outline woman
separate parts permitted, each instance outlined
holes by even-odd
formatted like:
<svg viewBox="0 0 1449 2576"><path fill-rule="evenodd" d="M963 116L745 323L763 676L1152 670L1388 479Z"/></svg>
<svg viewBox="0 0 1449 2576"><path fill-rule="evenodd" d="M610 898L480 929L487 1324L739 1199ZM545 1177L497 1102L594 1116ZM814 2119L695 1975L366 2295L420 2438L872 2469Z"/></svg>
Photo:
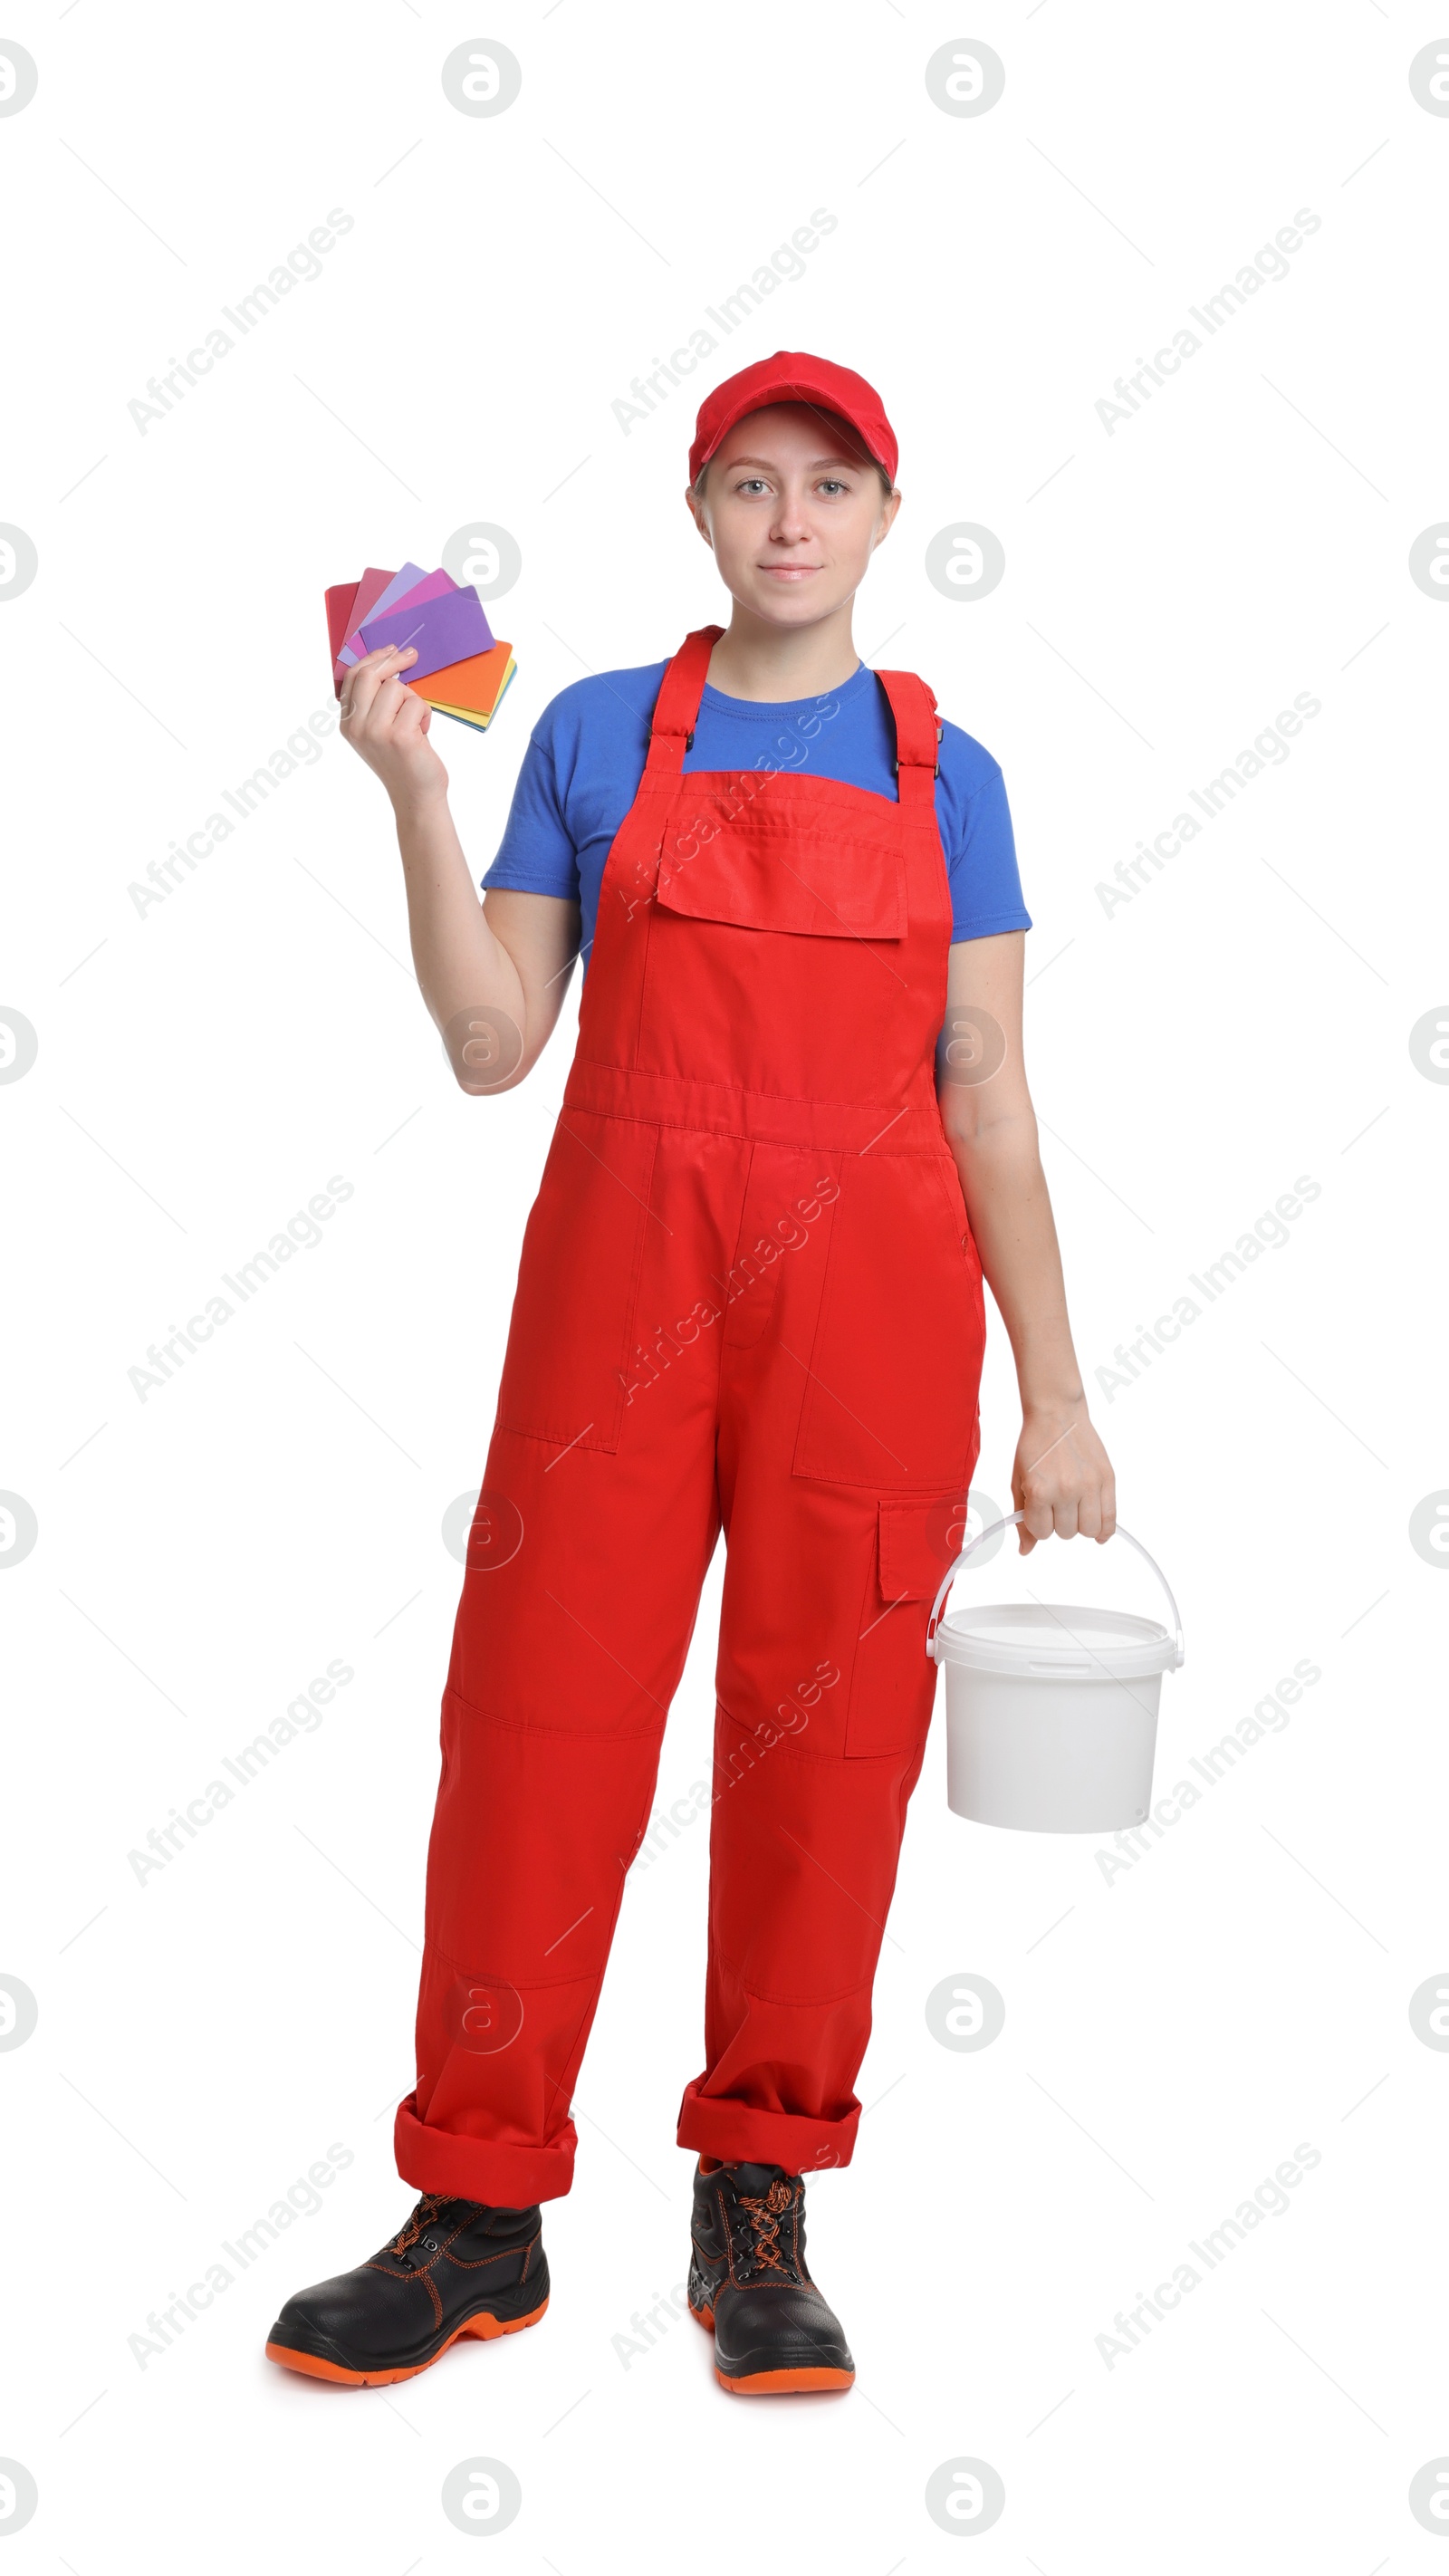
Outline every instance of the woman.
<svg viewBox="0 0 1449 2576"><path fill-rule="evenodd" d="M280 2363L356 2386L412 2376L462 2333L493 2337L535 2322L548 2302L538 2203L569 2189L576 2135L568 2111L626 1878L649 1817L661 1737L718 1533L728 1542L720 1626L705 2069L685 2090L677 2139L697 2153L689 2304L713 2333L720 2383L744 2394L850 2386L851 2352L803 2257L803 2174L851 2160L874 1968L934 1696L923 1634L978 1454L984 1270L1013 1343L1024 1416L1012 1479L1023 1545L1114 1529L1112 1470L1087 1415L1020 1049L1025 915L1000 771L912 674L868 671L852 643L853 596L898 511L897 442L873 389L832 362L781 352L718 387L700 411L687 501L734 603L729 626L699 629L664 667L598 675L555 698L534 735L480 910L422 701L401 684L411 654L373 653L346 680L342 731L387 787L396 815L419 985L467 1090L506 1089L526 1078L552 1030L575 957L586 959L577 1051L525 1247L444 1702L442 1777L431 1843L415 2088L396 2118L398 2169L422 2194L410 2221L371 2263L289 2300L267 2349Z"/></svg>

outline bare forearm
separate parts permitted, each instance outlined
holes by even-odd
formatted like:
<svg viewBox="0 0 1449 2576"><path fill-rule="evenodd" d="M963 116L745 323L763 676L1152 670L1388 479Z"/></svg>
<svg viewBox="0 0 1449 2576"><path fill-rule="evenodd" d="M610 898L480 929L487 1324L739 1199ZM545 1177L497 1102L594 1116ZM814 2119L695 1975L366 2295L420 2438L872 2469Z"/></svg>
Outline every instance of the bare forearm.
<svg viewBox="0 0 1449 2576"><path fill-rule="evenodd" d="M525 1079L557 1019L578 953L579 904L570 898L497 890L481 903L448 806L446 769L429 738L433 711L404 684L416 651L389 647L376 650L353 667L342 688L341 727L344 738L383 782L392 804L403 865L413 958L419 986L461 1087L471 1095L502 1092Z"/></svg>
<svg viewBox="0 0 1449 2576"><path fill-rule="evenodd" d="M396 800L394 809L406 889L412 955L420 989L436 1025L444 1032L461 1012L481 1006L503 1011L527 1038L523 982L511 958L489 926L444 793Z"/></svg>
<svg viewBox="0 0 1449 2576"><path fill-rule="evenodd" d="M1013 1346L1024 1417L1012 1472L1012 1499L1023 1517L1018 1540L1024 1554L1052 1533L1107 1539L1115 1528L1115 1485L1110 1461L1089 1417L1067 1314L1062 1264L1026 1078L1022 1044L1023 934L1017 931L959 943L951 951L947 1014L937 1068L941 1112L984 1268Z"/></svg>
<svg viewBox="0 0 1449 2576"><path fill-rule="evenodd" d="M1035 1121L1029 1110L981 1127L973 1136L949 1136L984 1271L1011 1339L1023 1404L1027 1410L1070 1409L1082 1405L1083 1389L1069 1324L1061 1258L1048 1191L1039 1156Z"/></svg>

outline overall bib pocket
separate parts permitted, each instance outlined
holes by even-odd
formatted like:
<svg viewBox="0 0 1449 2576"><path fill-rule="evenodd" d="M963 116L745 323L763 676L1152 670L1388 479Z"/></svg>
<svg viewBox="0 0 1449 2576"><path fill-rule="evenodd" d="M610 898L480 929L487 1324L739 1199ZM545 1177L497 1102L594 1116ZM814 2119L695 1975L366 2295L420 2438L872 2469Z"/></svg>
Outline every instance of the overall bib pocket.
<svg viewBox="0 0 1449 2576"><path fill-rule="evenodd" d="M668 817L657 848L655 891L648 913L636 1061L643 1071L715 1083L749 1046L752 1091L792 1101L857 1098L862 1032L878 1033L883 1013L909 990L894 960L909 932L904 861L896 841L895 806L867 791L821 785L822 811L800 800L807 783L799 778L722 780L702 773ZM688 984L691 1008L682 1016L675 997ZM829 990L834 1008L822 1012L821 990Z"/></svg>

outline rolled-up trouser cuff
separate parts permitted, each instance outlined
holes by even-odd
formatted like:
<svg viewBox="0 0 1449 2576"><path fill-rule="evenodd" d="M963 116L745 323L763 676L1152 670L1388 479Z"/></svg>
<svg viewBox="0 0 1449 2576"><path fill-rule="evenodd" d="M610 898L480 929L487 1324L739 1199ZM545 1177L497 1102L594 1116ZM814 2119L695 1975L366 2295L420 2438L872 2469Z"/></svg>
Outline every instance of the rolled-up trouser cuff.
<svg viewBox="0 0 1449 2576"><path fill-rule="evenodd" d="M730 2097L712 2098L699 2091L706 2078L700 2076L685 2089L676 2133L679 2146L699 2151L723 2163L753 2162L777 2164L789 2173L806 2173L847 2166L851 2161L860 2114L858 2102L840 2119L757 2109Z"/></svg>
<svg viewBox="0 0 1449 2576"><path fill-rule="evenodd" d="M395 2157L400 2177L420 2191L468 2199L496 2207L521 2208L568 2193L572 2185L576 2132L571 2120L549 2146L528 2146L473 2138L428 2125L417 2117L413 2093L398 2106L394 2135Z"/></svg>

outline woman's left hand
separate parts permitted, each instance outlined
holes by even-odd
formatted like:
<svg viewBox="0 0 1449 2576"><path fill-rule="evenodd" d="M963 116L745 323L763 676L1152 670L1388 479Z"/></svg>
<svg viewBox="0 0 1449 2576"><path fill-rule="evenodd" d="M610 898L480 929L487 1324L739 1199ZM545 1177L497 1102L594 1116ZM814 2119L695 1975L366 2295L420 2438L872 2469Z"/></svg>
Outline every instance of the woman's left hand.
<svg viewBox="0 0 1449 2576"><path fill-rule="evenodd" d="M1054 1534L1067 1539L1081 1533L1102 1542L1112 1535L1116 1525L1114 1474L1107 1453L1091 1422L1084 1401L1072 1407L1030 1409L1025 1415L1012 1472L1013 1504L1026 1515L1018 1529L1019 1549L1024 1557L1040 1541Z"/></svg>

